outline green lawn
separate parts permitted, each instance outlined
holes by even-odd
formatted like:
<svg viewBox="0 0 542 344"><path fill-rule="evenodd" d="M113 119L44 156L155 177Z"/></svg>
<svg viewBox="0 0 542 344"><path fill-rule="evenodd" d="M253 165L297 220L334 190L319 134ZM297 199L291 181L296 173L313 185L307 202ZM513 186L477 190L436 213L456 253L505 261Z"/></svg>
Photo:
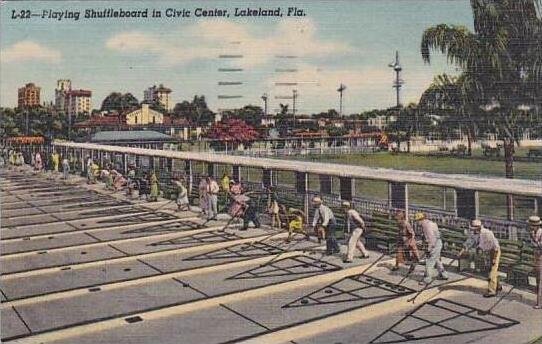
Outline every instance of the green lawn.
<svg viewBox="0 0 542 344"><path fill-rule="evenodd" d="M449 157L435 157L406 154L393 154L386 152L362 155L320 155L289 157L294 159L317 162L324 162L408 170L425 171L440 173L451 173L470 174L480 176L491 176L504 177L504 162L494 161L487 161L480 159L464 159ZM409 185L410 200L412 204L442 208L451 210L453 206L453 190L446 190L436 187L420 185ZM480 193L480 214L506 218L506 201L504 195ZM376 182L365 180L357 180L356 185L356 194L367 197L383 199L387 199L387 184L382 182ZM515 178L532 179L542 179L542 163L535 163L515 162ZM533 199L515 198L516 218L524 218L532 214L533 206ZM317 179L310 185L317 189Z"/></svg>
<svg viewBox="0 0 542 344"><path fill-rule="evenodd" d="M362 155L360 154L344 155L315 155L306 157L300 156L292 158L295 159L323 162L347 164L374 167L390 168L402 170L408 170L427 171L441 173L450 173L471 174L475 175L504 177L504 162L496 161L488 161L480 159L465 159L449 157L439 157L423 156L408 154L391 154L387 152L380 153ZM515 162L514 166L516 178L529 179L538 179L542 178L542 163Z"/></svg>
<svg viewBox="0 0 542 344"><path fill-rule="evenodd" d="M504 162L478 159L464 159L449 157L434 157L409 154L393 154L386 152L373 154L296 156L284 158L308 161L345 164L408 170L427 171L439 173L452 173L469 174L481 176L491 176L504 177ZM409 199L412 204L450 210L453 210L454 195L453 190L430 186L418 185L409 185ZM480 214L501 218L506 218L506 199L504 195L485 193L479 193ZM388 187L386 182L378 182L366 180L356 180L356 195L364 197L386 200L388 196ZM516 178L533 179L542 179L542 163L515 162L515 168ZM533 199L515 198L516 218L521 220L533 214ZM261 170L242 168L242 180L261 182ZM295 185L295 173L281 171L278 175L279 184L293 186ZM311 175L309 179L310 190L319 191L319 177ZM339 179L333 178L333 188L335 193L339 192ZM229 170L221 166L217 172L221 176L224 171ZM204 172L204 166L197 166L196 171Z"/></svg>

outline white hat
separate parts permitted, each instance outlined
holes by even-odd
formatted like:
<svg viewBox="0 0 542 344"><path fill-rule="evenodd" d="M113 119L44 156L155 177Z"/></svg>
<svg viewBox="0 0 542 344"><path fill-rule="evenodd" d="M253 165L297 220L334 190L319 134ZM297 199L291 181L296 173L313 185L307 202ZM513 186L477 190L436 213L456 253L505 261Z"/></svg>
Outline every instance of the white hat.
<svg viewBox="0 0 542 344"><path fill-rule="evenodd" d="M344 207L348 207L348 209L351 205L351 203L347 201L343 201L341 205Z"/></svg>
<svg viewBox="0 0 542 344"><path fill-rule="evenodd" d="M542 225L542 222L539 216L530 216L528 220L529 225L538 225L538 226Z"/></svg>
<svg viewBox="0 0 542 344"><path fill-rule="evenodd" d="M481 228L482 226L482 222L478 219L473 219L470 224L470 228L472 229L477 228Z"/></svg>

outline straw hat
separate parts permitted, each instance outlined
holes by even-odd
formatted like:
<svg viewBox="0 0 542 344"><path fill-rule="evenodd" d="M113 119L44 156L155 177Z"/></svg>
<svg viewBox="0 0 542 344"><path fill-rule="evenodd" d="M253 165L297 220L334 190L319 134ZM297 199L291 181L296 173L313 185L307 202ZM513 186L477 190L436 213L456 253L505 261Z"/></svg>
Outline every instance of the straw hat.
<svg viewBox="0 0 542 344"><path fill-rule="evenodd" d="M477 219L473 219L470 224L470 228L473 229L481 228L482 226L482 225L481 221Z"/></svg>
<svg viewBox="0 0 542 344"><path fill-rule="evenodd" d="M350 208L351 207L351 203L347 201L343 201L345 202L342 202L342 206L346 208Z"/></svg>
<svg viewBox="0 0 542 344"><path fill-rule="evenodd" d="M530 216L528 220L528 224L532 226L538 226L542 225L542 222L539 216Z"/></svg>
<svg viewBox="0 0 542 344"><path fill-rule="evenodd" d="M424 213L420 212L419 212L415 214L414 219L415 221L419 221L424 219L426 218Z"/></svg>

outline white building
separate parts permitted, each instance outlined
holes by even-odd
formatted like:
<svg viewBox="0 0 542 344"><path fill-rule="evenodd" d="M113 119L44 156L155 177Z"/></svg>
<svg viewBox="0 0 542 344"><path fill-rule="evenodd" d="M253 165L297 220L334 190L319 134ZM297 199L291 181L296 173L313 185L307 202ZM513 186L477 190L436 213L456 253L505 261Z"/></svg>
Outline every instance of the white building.
<svg viewBox="0 0 542 344"><path fill-rule="evenodd" d="M70 116L75 116L78 114L86 114L90 115L92 109L91 98L92 92L89 90L84 90L71 90L66 93L66 97L65 108Z"/></svg>
<svg viewBox="0 0 542 344"><path fill-rule="evenodd" d="M57 86L55 90L55 108L59 111L67 111L67 93L71 91L72 87L71 82L71 80L67 79L62 79L57 81Z"/></svg>
<svg viewBox="0 0 542 344"><path fill-rule="evenodd" d="M164 120L164 115L157 111L153 110L149 108L149 104L143 103L142 108L133 111L126 114L126 124L131 125L140 125L159 124L163 124Z"/></svg>
<svg viewBox="0 0 542 344"><path fill-rule="evenodd" d="M381 130L385 129L388 125L396 121L396 117L394 116L375 116L377 117L369 118L367 120L367 125L375 127Z"/></svg>
<svg viewBox="0 0 542 344"><path fill-rule="evenodd" d="M168 112L173 110L173 103L171 99L170 95L172 91L168 88L163 86L161 83L158 87L155 85L144 90L144 103L158 103L162 105Z"/></svg>

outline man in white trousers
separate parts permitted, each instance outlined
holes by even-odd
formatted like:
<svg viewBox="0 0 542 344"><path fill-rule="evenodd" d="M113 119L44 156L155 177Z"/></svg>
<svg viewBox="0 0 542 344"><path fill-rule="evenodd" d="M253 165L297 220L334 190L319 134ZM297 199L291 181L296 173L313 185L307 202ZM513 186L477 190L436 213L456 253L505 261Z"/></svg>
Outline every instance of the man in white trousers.
<svg viewBox="0 0 542 344"><path fill-rule="evenodd" d="M351 263L353 260L354 254L356 247L359 249L362 254L361 258L369 258L369 255L361 239L361 235L362 235L365 229L365 224L363 220L358 211L353 208L350 202L345 201L341 204L346 213L347 231L349 235L348 245L346 257L342 261L346 263Z"/></svg>

